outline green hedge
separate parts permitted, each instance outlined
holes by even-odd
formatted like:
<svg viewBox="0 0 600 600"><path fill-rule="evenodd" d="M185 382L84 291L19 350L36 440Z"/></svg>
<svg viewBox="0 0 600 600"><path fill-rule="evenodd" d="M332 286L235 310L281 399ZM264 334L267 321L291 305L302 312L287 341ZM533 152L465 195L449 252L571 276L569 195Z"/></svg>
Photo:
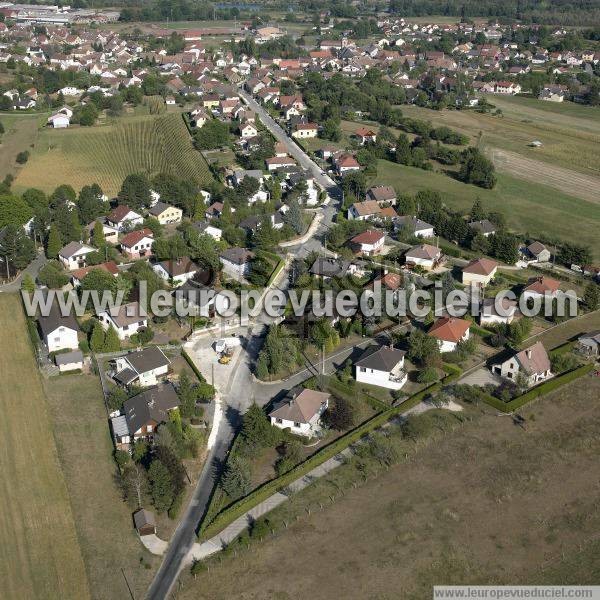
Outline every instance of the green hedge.
<svg viewBox="0 0 600 600"><path fill-rule="evenodd" d="M569 341L563 344L556 347L549 351L549 354L551 357L561 355L570 351L573 350L577 343L576 341Z"/></svg>
<svg viewBox="0 0 600 600"><path fill-rule="evenodd" d="M201 382L206 382L205 378L196 366L189 355L185 349L181 348L181 355L186 361L192 370L199 380Z"/></svg>
<svg viewBox="0 0 600 600"><path fill-rule="evenodd" d="M400 404L377 414L321 449L296 467L279 477L263 484L250 493L216 515L210 523L202 523L199 533L205 538L215 535L236 519L275 493L278 492L326 461L335 456L374 430L382 426L391 419L418 405L426 396L439 390L445 384L458 378L463 371L454 365L444 364L443 368L448 375L441 381L435 383L415 394Z"/></svg>
<svg viewBox="0 0 600 600"><path fill-rule="evenodd" d="M268 288L279 274L284 267L285 265L285 260L279 260L279 261L271 275L265 287L267 287Z"/></svg>

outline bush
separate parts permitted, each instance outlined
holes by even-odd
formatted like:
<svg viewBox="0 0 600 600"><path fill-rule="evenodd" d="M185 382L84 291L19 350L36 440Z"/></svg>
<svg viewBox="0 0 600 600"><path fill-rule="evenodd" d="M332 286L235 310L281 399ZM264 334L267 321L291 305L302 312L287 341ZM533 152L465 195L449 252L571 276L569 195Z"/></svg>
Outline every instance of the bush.
<svg viewBox="0 0 600 600"><path fill-rule="evenodd" d="M28 151L21 151L23 152L18 153L16 157L16 162L20 164L25 164L28 160L30 155Z"/></svg>
<svg viewBox="0 0 600 600"><path fill-rule="evenodd" d="M437 370L433 367L426 367L420 371L416 380L420 383L432 383L438 379Z"/></svg>

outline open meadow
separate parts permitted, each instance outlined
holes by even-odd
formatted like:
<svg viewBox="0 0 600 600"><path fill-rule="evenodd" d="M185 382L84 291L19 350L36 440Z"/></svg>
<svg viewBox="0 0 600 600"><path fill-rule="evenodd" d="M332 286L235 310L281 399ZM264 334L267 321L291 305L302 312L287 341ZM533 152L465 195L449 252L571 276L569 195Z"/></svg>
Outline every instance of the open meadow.
<svg viewBox="0 0 600 600"><path fill-rule="evenodd" d="M596 258L600 258L599 230L600 224L600 210L597 204L565 194L542 183L529 182L503 173L498 173L498 182L494 189L490 190L463 183L447 175L380 160L378 164L378 174L373 183L391 185L401 193L413 193L425 189L437 190L450 208L467 213L476 199L480 197L485 211L496 211L504 214L510 228L517 232L546 238L555 237L561 240L588 245Z"/></svg>
<svg viewBox="0 0 600 600"><path fill-rule="evenodd" d="M62 184L70 184L77 190L84 186L96 182L109 195L115 195L119 190L123 179L131 173L142 172L150 176L163 172L169 173L192 180L200 184L210 181L211 175L206 162L200 153L194 150L187 128L179 113L157 116L136 116L119 118L113 124L90 127L76 127L60 130L45 129L40 131L29 161L19 172L13 186L18 191L33 187L49 192Z"/></svg>
<svg viewBox="0 0 600 600"><path fill-rule="evenodd" d="M0 483L2 506L0 521L0 595L3 599L54 598L82 600L91 596L81 553L70 500L58 457L47 401L32 350L19 296L0 293L0 345L2 356L0 363L0 408L1 412L0 453L2 460Z"/></svg>
<svg viewBox="0 0 600 600"><path fill-rule="evenodd" d="M436 410L416 418L429 420L429 435L417 442L407 439L400 441L400 462L371 476L356 488L349 484L349 469L355 469L354 481L362 479L353 464L342 466L266 516L276 525L276 536L250 542L249 548L237 547L236 552L210 562L210 568L194 579L188 574L176 596L177 600L242 598L258 599L400 598L414 600L430 597L433 584L595 584L600 576L599 540L600 524L600 494L597 478L597 456L600 449L600 379L588 376L522 409L526 427L515 426L510 418L501 417L485 406L468 407L460 424L456 414Z"/></svg>
<svg viewBox="0 0 600 600"><path fill-rule="evenodd" d="M4 126L5 132L1 137L0 150L0 179L3 179L7 174L15 175L20 168L16 161L16 157L19 152L26 151L32 151L31 145L35 143L38 135L38 130L41 125L45 121L46 115L32 114L0 113L0 122Z"/></svg>

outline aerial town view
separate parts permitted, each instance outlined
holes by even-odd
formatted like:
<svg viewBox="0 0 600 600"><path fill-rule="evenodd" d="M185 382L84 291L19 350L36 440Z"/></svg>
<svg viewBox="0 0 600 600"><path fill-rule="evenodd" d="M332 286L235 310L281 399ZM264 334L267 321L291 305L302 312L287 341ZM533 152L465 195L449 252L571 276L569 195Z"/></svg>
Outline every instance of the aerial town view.
<svg viewBox="0 0 600 600"><path fill-rule="evenodd" d="M0 600L428 600L432 598L600 598L600 0L143 0L75 0L70 4L0 3Z"/></svg>

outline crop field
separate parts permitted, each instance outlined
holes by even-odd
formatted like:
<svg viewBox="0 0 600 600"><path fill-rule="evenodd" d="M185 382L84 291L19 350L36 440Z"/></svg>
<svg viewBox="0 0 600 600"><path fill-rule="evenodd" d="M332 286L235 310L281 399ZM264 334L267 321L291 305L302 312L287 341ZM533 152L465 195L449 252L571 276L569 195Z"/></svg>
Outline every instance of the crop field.
<svg viewBox="0 0 600 600"><path fill-rule="evenodd" d="M70 184L77 190L88 184L97 182L108 195L116 195L124 178L130 173L143 172L150 176L165 172L193 180L200 184L210 181L211 175L207 164L200 153L194 150L185 124L179 113L158 116L137 116L120 119L111 125L91 127L77 127L61 130L45 130L40 133L30 160L19 173L14 184L17 192L33 186L48 192L63 184Z"/></svg>
<svg viewBox="0 0 600 600"><path fill-rule="evenodd" d="M17 295L0 294L0 346L2 354L0 361L0 408L1 412L0 453L2 460L0 483L2 506L0 517L0 595L4 599L43 598L58 598L80 600L91 597L69 497L59 462L47 402L30 344L20 300Z"/></svg>
<svg viewBox="0 0 600 600"><path fill-rule="evenodd" d="M378 174L373 183L392 185L400 193L414 193L420 190L429 189L438 191L447 205L452 209L467 212L477 197L481 199L485 210L502 212L506 217L509 227L515 231L523 234L553 236L561 240L588 245L597 258L600 258L600 248L598 230L600 226L600 211L597 204L568 195L543 184L519 179L504 173L499 173L497 186L491 190L484 189L458 181L442 173L431 172L386 161L381 159L378 164Z"/></svg>
<svg viewBox="0 0 600 600"><path fill-rule="evenodd" d="M465 409L470 418L453 428L447 425L454 418L445 411L433 411L416 419L436 417L433 433L424 438L396 440L399 433L392 429L393 444L398 444L399 462L389 468L366 467L366 472L356 471L361 462L341 466L267 515L277 534L251 540L248 549L240 545L219 560L210 561L210 568L195 579L187 574L176 600L201 599L221 600L237 595L242 581L244 598L278 599L289 598L400 598L411 600L430 598L434 584L596 584L600 575L599 541L600 521L600 494L597 483L597 454L600 449L600 417L598 411L600 379L588 376L521 410L527 422L524 429L480 406Z"/></svg>

